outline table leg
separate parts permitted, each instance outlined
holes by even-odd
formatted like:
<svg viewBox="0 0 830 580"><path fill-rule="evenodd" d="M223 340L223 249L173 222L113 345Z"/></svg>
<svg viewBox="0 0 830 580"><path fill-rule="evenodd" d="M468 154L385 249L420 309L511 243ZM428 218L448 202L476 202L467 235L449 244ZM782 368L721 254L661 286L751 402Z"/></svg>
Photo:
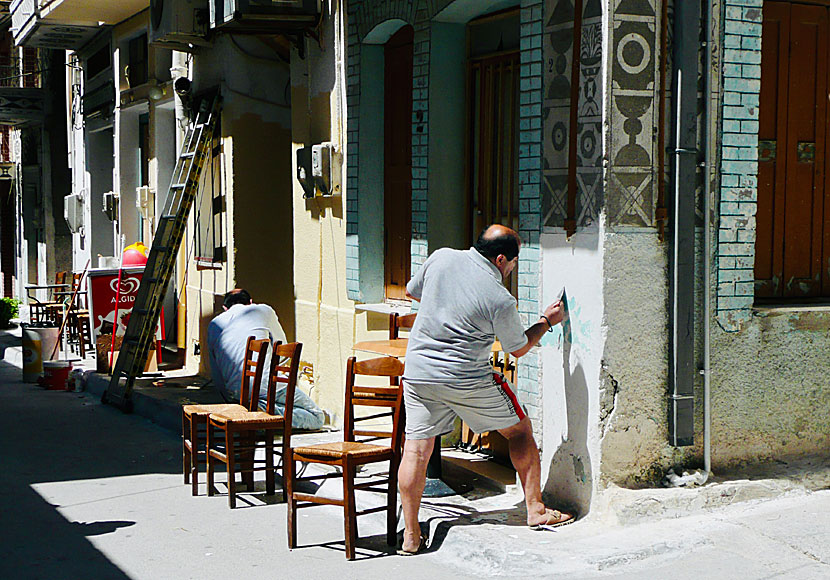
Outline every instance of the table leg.
<svg viewBox="0 0 830 580"><path fill-rule="evenodd" d="M435 442L431 456L427 465L427 477L423 497L432 498L448 497L457 494L455 490L448 486L442 479L441 453L441 442L440 436L435 438Z"/></svg>

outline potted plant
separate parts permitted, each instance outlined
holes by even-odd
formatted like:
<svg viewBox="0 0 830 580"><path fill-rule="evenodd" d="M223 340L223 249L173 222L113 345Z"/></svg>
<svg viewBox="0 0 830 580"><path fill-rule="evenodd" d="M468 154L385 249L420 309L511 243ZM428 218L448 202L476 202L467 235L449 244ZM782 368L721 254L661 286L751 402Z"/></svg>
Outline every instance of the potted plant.
<svg viewBox="0 0 830 580"><path fill-rule="evenodd" d="M11 320L18 317L19 312L19 308L21 301L15 298L8 297L0 299L0 328L6 329L11 327Z"/></svg>

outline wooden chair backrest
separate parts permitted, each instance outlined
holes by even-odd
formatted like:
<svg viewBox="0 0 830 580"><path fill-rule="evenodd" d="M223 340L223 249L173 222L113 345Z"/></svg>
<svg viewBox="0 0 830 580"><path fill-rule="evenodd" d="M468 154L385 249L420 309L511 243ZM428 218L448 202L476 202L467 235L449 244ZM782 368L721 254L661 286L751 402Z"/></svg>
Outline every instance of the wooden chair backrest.
<svg viewBox="0 0 830 580"><path fill-rule="evenodd" d="M389 335L389 339L392 340L399 338L399 329L411 329L415 323L416 313L413 313L402 315L395 313L390 314Z"/></svg>
<svg viewBox="0 0 830 580"><path fill-rule="evenodd" d="M283 415L285 421L283 440L286 447L290 442L295 392L299 371L299 367L302 344L297 342L282 344L278 340L274 345L269 372L265 410L268 414L275 415L276 393L279 384L285 384L285 403Z"/></svg>
<svg viewBox="0 0 830 580"><path fill-rule="evenodd" d="M65 284L68 273L67 271L60 271L55 273L55 284Z"/></svg>
<svg viewBox="0 0 830 580"><path fill-rule="evenodd" d="M350 357L347 362L346 375L346 395L344 419L345 441L350 442L357 441L356 437L368 437L372 439L390 438L396 453L400 451L403 433L402 408L402 389L399 385L387 386L366 386L356 383L359 376L376 376L393 378L397 384L404 371L404 363L394 357L383 357L357 362L355 357ZM355 422L376 419L390 415L392 419L392 431L362 430L355 430ZM391 411L356 418L355 410L357 406L386 408Z"/></svg>
<svg viewBox="0 0 830 580"><path fill-rule="evenodd" d="M240 396L239 404L251 411L257 410L258 404L258 396L263 375L266 366L265 364L267 351L271 343L270 339L257 339L253 336L249 336L247 340L242 372Z"/></svg>
<svg viewBox="0 0 830 580"><path fill-rule="evenodd" d="M78 290L73 307L76 310L83 310L87 309L87 295L85 289L83 288L78 289L84 274L82 272L72 273L72 280L71 287L72 291Z"/></svg>

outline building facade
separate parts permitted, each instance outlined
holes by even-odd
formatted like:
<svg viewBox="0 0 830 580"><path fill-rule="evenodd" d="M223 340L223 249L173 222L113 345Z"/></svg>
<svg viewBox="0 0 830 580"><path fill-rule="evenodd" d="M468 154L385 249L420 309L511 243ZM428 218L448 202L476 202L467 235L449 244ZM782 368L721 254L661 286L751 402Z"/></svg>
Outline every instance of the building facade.
<svg viewBox="0 0 830 580"><path fill-rule="evenodd" d="M244 11L225 14L218 3L168 0L171 5L201 9L203 27L166 33L147 3L134 2L67 49L68 96L72 194L83 193L85 231L73 234L74 268L100 255L114 256L120 243L152 239L152 202L158 211L181 145L182 120L190 99L217 88L223 99L221 126L181 255L166 321L189 368L206 371L199 346L226 290L240 285L276 308L289 339L304 342L303 364L313 397L338 423L346 359L360 340L386 338L390 312L409 312L404 285L431 252L440 247L468 248L484 225L500 221L518 230L523 240L518 271L508 284L528 325L563 289L569 318L517 364L516 385L541 444L546 493L586 511L604 487L655 484L670 467L709 467L716 472L740 463L827 452L830 426L820 410L828 399L830 205L825 187L828 17L830 2L762 0L667 1L655 0L334 0L296 3L314 15L301 24L265 24ZM44 41L43 27L60 11L53 9L29 32L22 24L14 39L25 46ZM120 194L116 220L99 212L109 191ZM143 209L135 189L144 186L153 194Z"/></svg>

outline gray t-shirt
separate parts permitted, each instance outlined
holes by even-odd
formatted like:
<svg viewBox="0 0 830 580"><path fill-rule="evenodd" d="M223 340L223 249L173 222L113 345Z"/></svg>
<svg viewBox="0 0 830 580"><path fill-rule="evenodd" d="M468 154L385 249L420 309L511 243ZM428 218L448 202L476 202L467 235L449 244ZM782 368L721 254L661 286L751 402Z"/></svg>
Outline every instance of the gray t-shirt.
<svg viewBox="0 0 830 580"><path fill-rule="evenodd" d="M474 248L465 251L443 248L433 252L407 286L409 294L420 300L420 307L409 338L406 358L405 379L415 382L468 386L487 380L493 371L489 359L493 342L497 336L506 352L517 351L527 344L525 330L516 307L516 300L503 285L500 271Z"/></svg>

